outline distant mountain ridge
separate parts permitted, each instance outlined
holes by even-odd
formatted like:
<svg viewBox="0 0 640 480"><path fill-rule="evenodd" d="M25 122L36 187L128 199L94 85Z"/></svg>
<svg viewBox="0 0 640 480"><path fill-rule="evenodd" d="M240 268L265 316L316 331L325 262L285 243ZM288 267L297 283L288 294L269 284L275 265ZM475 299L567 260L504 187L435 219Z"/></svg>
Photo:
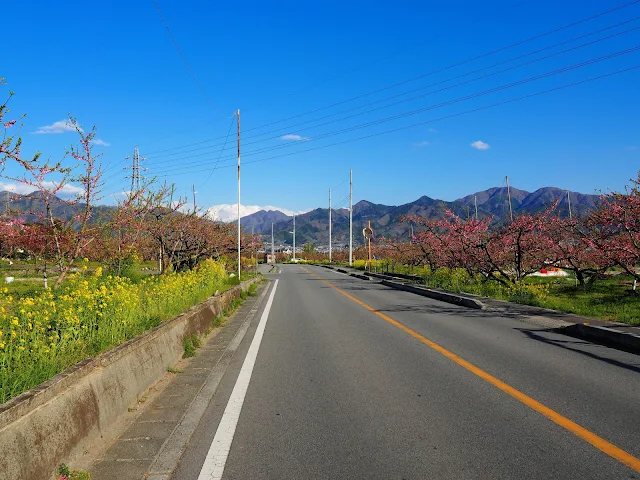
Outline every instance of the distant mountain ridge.
<svg viewBox="0 0 640 480"><path fill-rule="evenodd" d="M354 231L354 243L359 244L362 240L361 230L370 222L376 237L385 236L391 238L409 238L409 225L401 221L403 215L415 215L425 218L442 218L446 209L450 209L463 218L475 215L475 201L477 205L479 219L493 216L496 225L509 219L509 207L506 187L495 187L449 202L423 196L412 202L397 206L372 203L364 199L355 204L353 209ZM510 192L514 215L525 213L536 213L549 207L554 201L559 200L556 211L562 216L569 216L567 191L554 187L544 187L532 192L511 188ZM272 222L274 226L274 236L277 243L292 244L293 218L280 211L274 210L262 210L241 218L241 223L245 231L253 231L270 239ZM298 245L310 242L316 245L328 245L329 237L328 208L318 208L296 216L296 240ZM44 203L37 192L26 195L20 195L0 190L0 214L7 208L22 211L44 212ZM332 209L333 244L337 246L348 244L349 220L349 209ZM597 205L600 196L569 192L572 215L578 217L584 216ZM54 216L67 220L80 211L81 204L71 206L65 202L54 199L52 206ZM94 209L94 219L107 218L113 213L113 207L100 205ZM26 215L26 221L38 221L36 216Z"/></svg>
<svg viewBox="0 0 640 480"><path fill-rule="evenodd" d="M26 222L36 222L40 220L40 216L46 211L45 203L41 192L37 191L24 195L6 191L0 191L0 213L8 210L12 210L20 212L32 212L35 214L23 214L22 216ZM84 207L84 203L79 203L72 205L54 196L51 201L51 209L54 217L68 221L76 215L81 212ZM114 211L114 207L103 205L96 205L93 210L92 223L101 219L110 217Z"/></svg>
<svg viewBox="0 0 640 480"><path fill-rule="evenodd" d="M391 238L408 238L410 226L400 220L403 215L415 215L425 218L442 218L446 209L450 209L462 217L470 217L475 215L476 201L479 218L494 217L494 223L498 224L507 220L510 216L507 187L496 187L483 191L474 193L450 202L423 196L412 202L398 206L378 204L363 200L353 205L354 240L358 245L362 239L361 231L370 220L376 237L383 236ZM569 201L572 215L578 217L583 216L597 205L600 196L569 191L569 200L566 191L555 187L544 187L532 192L510 187L511 201L514 215L526 213L533 214L544 210L558 200L556 210L561 217L569 216ZM253 228L256 233L270 236L272 221L276 243L292 244L292 240L293 218L281 212L267 211L260 211L241 218L241 223L244 228ZM318 208L309 212L296 216L296 243L300 245L309 242L319 245L328 245L329 235L328 208ZM349 218L348 209L332 210L332 238L334 246L348 243Z"/></svg>

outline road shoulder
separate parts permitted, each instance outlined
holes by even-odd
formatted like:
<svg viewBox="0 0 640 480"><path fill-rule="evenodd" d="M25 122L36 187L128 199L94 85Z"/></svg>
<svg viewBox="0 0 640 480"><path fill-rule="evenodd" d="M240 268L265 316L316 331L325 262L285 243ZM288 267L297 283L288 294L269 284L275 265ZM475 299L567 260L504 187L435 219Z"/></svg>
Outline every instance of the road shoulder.
<svg viewBox="0 0 640 480"><path fill-rule="evenodd" d="M117 428L117 432L104 439L102 443L93 447L74 465L90 472L94 480L113 478L129 479L150 478L168 478L189 441L201 417L216 391L217 386L237 348L263 302L271 283L262 282L255 296L247 299L224 323L205 339L194 357L182 360L171 368L167 373L122 419Z"/></svg>

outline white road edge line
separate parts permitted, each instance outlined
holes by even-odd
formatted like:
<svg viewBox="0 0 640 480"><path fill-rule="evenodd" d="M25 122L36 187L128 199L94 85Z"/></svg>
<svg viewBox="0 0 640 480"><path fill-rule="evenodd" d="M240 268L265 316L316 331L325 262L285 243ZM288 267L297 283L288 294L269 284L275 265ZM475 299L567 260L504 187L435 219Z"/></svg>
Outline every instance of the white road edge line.
<svg viewBox="0 0 640 480"><path fill-rule="evenodd" d="M264 310L234 387L210 447L197 480L220 480L222 477L241 411L258 353L279 280L276 280Z"/></svg>

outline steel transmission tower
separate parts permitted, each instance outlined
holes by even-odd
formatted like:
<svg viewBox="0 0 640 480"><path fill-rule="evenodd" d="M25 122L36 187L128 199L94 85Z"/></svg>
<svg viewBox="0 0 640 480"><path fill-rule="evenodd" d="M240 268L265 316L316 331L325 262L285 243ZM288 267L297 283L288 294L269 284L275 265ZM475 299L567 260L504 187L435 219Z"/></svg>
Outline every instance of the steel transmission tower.
<svg viewBox="0 0 640 480"><path fill-rule="evenodd" d="M144 157L140 156L138 146L134 146L134 152L132 156L127 156L126 159L132 159L132 164L130 168L132 169L131 180L132 178L131 187L131 192L134 192L140 189L140 181L142 177L140 172L147 169L141 166L141 162L147 159Z"/></svg>

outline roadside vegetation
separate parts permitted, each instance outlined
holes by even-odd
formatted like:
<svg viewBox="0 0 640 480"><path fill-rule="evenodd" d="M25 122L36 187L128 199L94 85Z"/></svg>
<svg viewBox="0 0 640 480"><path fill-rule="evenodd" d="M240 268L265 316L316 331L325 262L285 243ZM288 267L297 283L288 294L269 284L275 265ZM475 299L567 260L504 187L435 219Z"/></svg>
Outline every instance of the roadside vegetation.
<svg viewBox="0 0 640 480"><path fill-rule="evenodd" d="M371 270L381 273L412 275L421 277L421 283L428 287L441 289L461 293L466 293L577 314L583 316L640 325L640 297L632 292L633 278L622 274L608 275L596 282L580 286L575 277L550 277L546 278L535 276L528 277L519 284L511 286L487 281L478 275L471 277L466 270L442 268L433 270L425 266L414 266L402 265L386 260L372 261ZM355 260L353 267L362 270L370 270L365 260Z"/></svg>
<svg viewBox="0 0 640 480"><path fill-rule="evenodd" d="M515 215L497 226L493 217L477 218L470 216L463 218L446 209L442 218L425 218L413 215L402 217L413 233L408 241L380 238L373 242L372 253L375 260L368 262L368 251L362 246L354 252L354 267L420 275L428 286L469 293L575 313L580 315L633 324L640 324L640 227L640 173L623 192L611 192L601 195L599 204L583 218L561 216L556 210L558 199L543 211L533 214ZM315 253L301 257L317 262L326 262L326 256ZM334 253L334 261L345 262L343 251Z"/></svg>
<svg viewBox="0 0 640 480"><path fill-rule="evenodd" d="M114 347L142 333L175 316L209 297L217 291L223 291L238 282L228 276L221 262L206 260L196 269L181 273L171 273L161 276L150 276L136 283L130 279L106 274L99 268L90 273L84 272L71 274L62 287L56 290L46 290L35 296L26 296L18 299L5 288L0 291L0 403L52 377L69 366Z"/></svg>
<svg viewBox="0 0 640 480"><path fill-rule="evenodd" d="M78 143L70 147L61 161L54 163L47 159L58 155L25 154L19 117L10 116L8 104L14 93L9 93L8 98L0 107L0 179L28 196L3 191L3 201L0 205L0 404L50 378L73 364L114 347L179 314L210 296L238 284L235 256L237 232L234 225L217 222L176 194L173 187L151 180L142 182L130 191L105 192L101 154L94 154L96 129L86 129L70 116L66 126L77 133ZM241 234L243 279L253 275L255 268L251 259L260 245L258 237ZM98 204L106 198L119 198L117 204L107 207ZM0 78L0 91L5 83Z"/></svg>

